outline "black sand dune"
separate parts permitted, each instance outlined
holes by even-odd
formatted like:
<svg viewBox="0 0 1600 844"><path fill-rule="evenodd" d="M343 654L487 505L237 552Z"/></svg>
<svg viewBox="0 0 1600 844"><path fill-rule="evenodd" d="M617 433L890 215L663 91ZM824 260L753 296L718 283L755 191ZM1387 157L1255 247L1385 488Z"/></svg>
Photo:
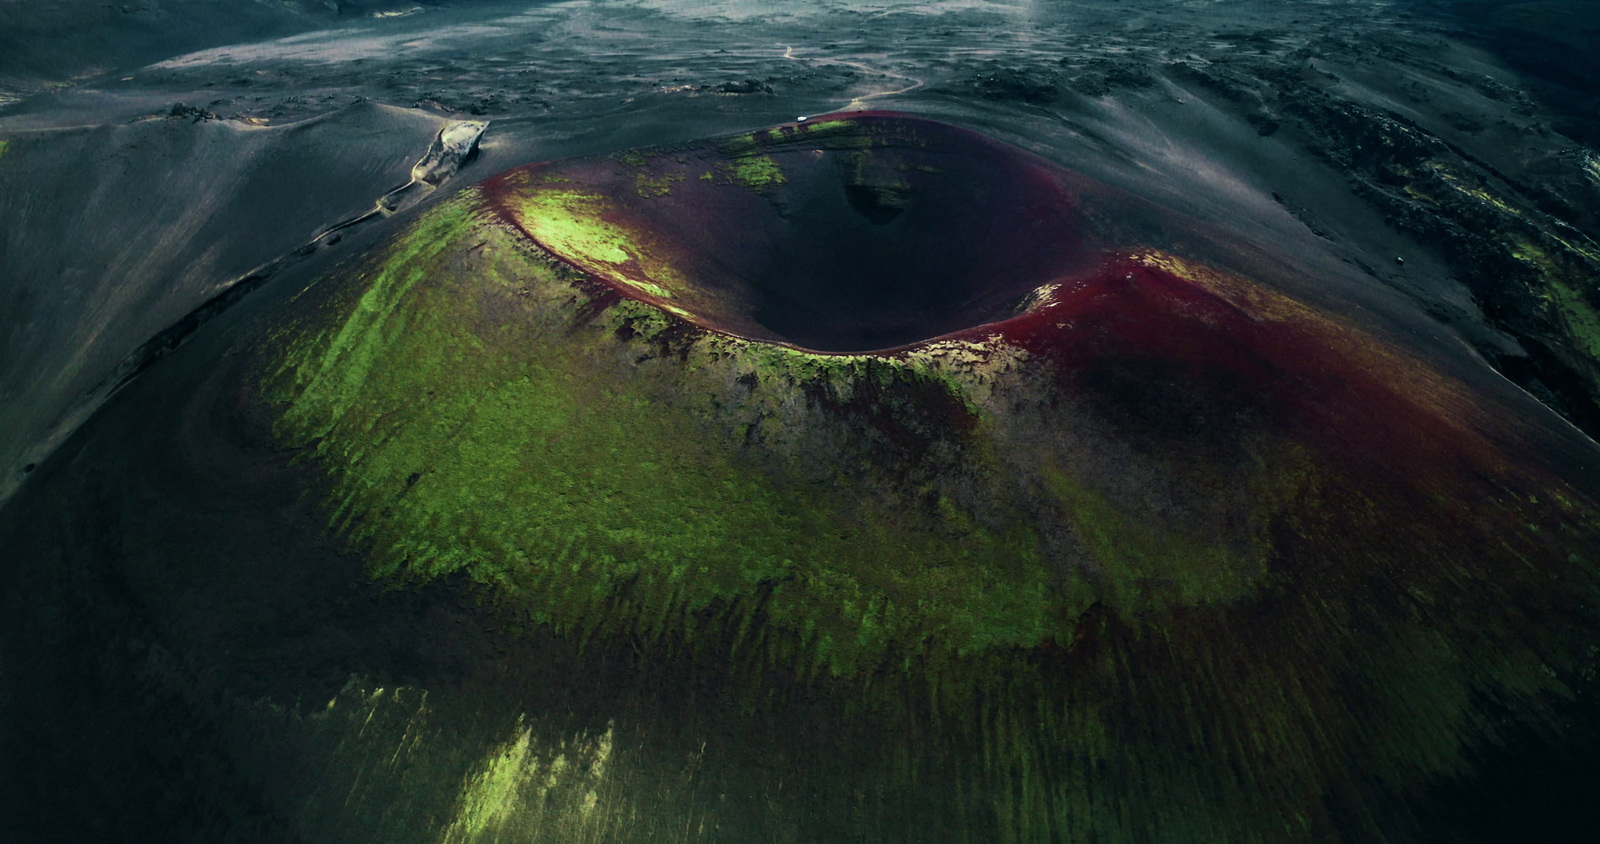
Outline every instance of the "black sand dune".
<svg viewBox="0 0 1600 844"><path fill-rule="evenodd" d="M332 224L370 212L381 195L405 183L444 122L430 115L373 104L357 104L320 117L273 128L183 114L158 115L126 125L40 132L10 140L0 170L0 262L8 274L0 306L7 328L0 385L6 490L14 489L24 468L78 424L121 376L118 367L152 336L268 263L311 242Z"/></svg>

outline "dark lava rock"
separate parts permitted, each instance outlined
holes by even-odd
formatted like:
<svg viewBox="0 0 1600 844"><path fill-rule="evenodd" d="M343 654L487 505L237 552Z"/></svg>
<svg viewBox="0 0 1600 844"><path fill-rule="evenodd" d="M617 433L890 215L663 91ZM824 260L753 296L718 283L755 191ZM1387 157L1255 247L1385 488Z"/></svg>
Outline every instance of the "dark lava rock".
<svg viewBox="0 0 1600 844"><path fill-rule="evenodd" d="M197 123L203 121L216 120L220 119L216 113L180 102L173 105L169 113L169 117L180 118L188 118Z"/></svg>
<svg viewBox="0 0 1600 844"><path fill-rule="evenodd" d="M1083 64L1079 75L1073 76L1067 84L1071 89L1086 96L1099 97L1120 89L1143 90L1153 87L1157 84L1156 78L1142 65L1134 62L1097 58ZM1065 67L1072 63L1070 59L1062 59L1057 63Z"/></svg>
<svg viewBox="0 0 1600 844"><path fill-rule="evenodd" d="M741 81L723 82L714 89L720 93L737 94L773 93L773 87L768 83L754 78Z"/></svg>
<svg viewBox="0 0 1600 844"><path fill-rule="evenodd" d="M1247 119L1260 137L1267 137L1276 133L1281 126L1280 122L1271 114L1264 111L1259 111L1248 114Z"/></svg>
<svg viewBox="0 0 1600 844"><path fill-rule="evenodd" d="M968 78L966 84L977 91L984 99L1000 101L1020 101L1036 105L1048 103L1055 100L1059 92L1057 75L1048 71L1029 68L1001 67L976 74Z"/></svg>
<svg viewBox="0 0 1600 844"><path fill-rule="evenodd" d="M1431 250L1472 293L1488 324L1516 339L1527 355L1508 358L1504 349L1488 344L1479 349L1505 375L1537 396L1591 436L1600 436L1600 288L1600 248L1593 243L1596 188L1591 155L1580 151L1534 159L1516 181L1407 116L1371 104L1355 102L1328 88L1333 78L1315 65L1313 54L1302 49L1288 63L1247 58L1202 64L1187 60L1166 65L1174 80L1241 107L1248 123L1263 137L1290 127L1299 143L1345 177L1353 193L1380 210L1390 226ZM1503 102L1515 102L1511 112L1530 117L1535 109L1522 95L1496 82L1447 67L1421 63L1424 68ZM1440 132L1458 132L1470 137L1489 134L1478 120L1458 111L1438 114ZM1413 103L1429 99L1425 86L1408 87Z"/></svg>

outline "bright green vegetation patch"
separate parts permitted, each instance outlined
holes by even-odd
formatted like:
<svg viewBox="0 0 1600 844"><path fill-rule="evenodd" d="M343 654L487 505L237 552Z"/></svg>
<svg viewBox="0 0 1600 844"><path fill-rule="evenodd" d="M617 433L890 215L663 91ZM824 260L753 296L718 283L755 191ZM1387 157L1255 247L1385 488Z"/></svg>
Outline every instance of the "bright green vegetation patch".
<svg viewBox="0 0 1600 844"><path fill-rule="evenodd" d="M604 272L608 278L626 283L653 296L668 298L673 295L667 286L678 282L677 276L671 267L634 239L625 229L606 220L607 201L599 195L564 188L528 191L521 196L518 212L522 224L535 239L560 256L599 271L609 268L619 270L631 264L632 272Z"/></svg>
<svg viewBox="0 0 1600 844"><path fill-rule="evenodd" d="M1559 310L1576 344L1593 360L1600 364L1600 315L1586 297L1570 285L1560 280L1551 280L1550 299Z"/></svg>
<svg viewBox="0 0 1600 844"><path fill-rule="evenodd" d="M602 800L612 755L613 731L608 730L596 739L581 738L573 743L541 747L532 729L519 723L517 733L508 743L492 749L460 794L455 818L447 828L440 844L474 844L478 842L559 840L571 842L605 840L605 830L623 820L612 816L617 810Z"/></svg>
<svg viewBox="0 0 1600 844"><path fill-rule="evenodd" d="M661 197L670 195L674 183L685 181L685 177L682 173L670 172L654 178L647 173L640 173L636 178L636 191L640 197L648 198L653 197Z"/></svg>
<svg viewBox="0 0 1600 844"><path fill-rule="evenodd" d="M621 279L631 286L647 294L661 298L672 298L673 294L665 288L653 283L641 280L627 279Z"/></svg>
<svg viewBox="0 0 1600 844"><path fill-rule="evenodd" d="M804 123L804 128L808 134L831 133L847 131L851 129L856 125L851 121L842 119Z"/></svg>
<svg viewBox="0 0 1600 844"><path fill-rule="evenodd" d="M732 179L737 183L754 190L761 191L773 186L782 184L787 180L777 162L767 155L732 159L725 167Z"/></svg>
<svg viewBox="0 0 1600 844"><path fill-rule="evenodd" d="M523 198L522 223L536 239L562 255L600 263L621 264L632 260L637 247L623 230L603 220L604 198L578 191L548 190L530 192Z"/></svg>
<svg viewBox="0 0 1600 844"><path fill-rule="evenodd" d="M489 585L559 631L585 632L620 623L657 634L681 625L685 614L710 609L766 614L767 626L801 645L813 669L846 676L880 664L894 653L970 653L995 648L1026 648L1065 633L1059 588L1031 530L1021 526L1003 535L974 525L959 512L893 513L822 490L783 483L746 464L732 444L712 434L704 419L617 362L633 358L616 330L658 310L624 301L581 330L573 328L571 289L514 247L511 234L476 223L470 193L425 217L372 271L354 309L292 344L275 386L286 407L276 432L326 467L333 483L335 524L370 549L375 576L421 581L460 572Z"/></svg>
<svg viewBox="0 0 1600 844"><path fill-rule="evenodd" d="M760 141L757 137L766 137L764 132L759 135L755 133L747 133L731 137L720 142L719 146L723 154L730 157L737 157L751 155L760 150Z"/></svg>
<svg viewBox="0 0 1600 844"><path fill-rule="evenodd" d="M4 157L9 147L10 142L5 140L0 140L0 158Z"/></svg>
<svg viewBox="0 0 1600 844"><path fill-rule="evenodd" d="M1545 289L1541 292L1546 304L1556 312L1561 324L1565 326L1574 345L1593 362L1600 366L1600 314L1588 298L1557 268L1548 252L1531 242L1517 241L1511 245L1512 256L1539 272L1545 283Z"/></svg>

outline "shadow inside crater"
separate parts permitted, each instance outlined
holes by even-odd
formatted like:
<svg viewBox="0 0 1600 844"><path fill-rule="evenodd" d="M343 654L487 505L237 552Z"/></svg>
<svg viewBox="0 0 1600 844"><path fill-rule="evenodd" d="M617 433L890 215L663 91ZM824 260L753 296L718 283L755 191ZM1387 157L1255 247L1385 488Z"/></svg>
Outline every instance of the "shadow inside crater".
<svg viewBox="0 0 1600 844"><path fill-rule="evenodd" d="M1020 150L954 126L894 113L865 112L684 146L543 164L502 177L500 191L522 177L538 203L540 191L604 198L603 205L569 206L552 216L548 204L522 218L539 245L625 293L668 304L702 328L824 352L858 352L898 347L1014 317L1037 288L1080 272L1101 258L1065 171ZM602 223L633 250L626 261L598 259L584 242L536 230L563 213Z"/></svg>

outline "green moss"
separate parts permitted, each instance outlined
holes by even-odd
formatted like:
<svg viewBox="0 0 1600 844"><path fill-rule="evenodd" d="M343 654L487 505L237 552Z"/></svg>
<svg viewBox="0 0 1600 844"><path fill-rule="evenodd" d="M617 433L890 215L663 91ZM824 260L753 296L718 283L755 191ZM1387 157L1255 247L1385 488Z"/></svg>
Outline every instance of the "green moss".
<svg viewBox="0 0 1600 844"><path fill-rule="evenodd" d="M805 123L803 127L808 134L827 134L848 131L857 126L853 121L841 119L810 122Z"/></svg>
<svg viewBox="0 0 1600 844"><path fill-rule="evenodd" d="M9 147L10 142L5 140L0 140L0 158L4 157Z"/></svg>
<svg viewBox="0 0 1600 844"><path fill-rule="evenodd" d="M603 218L605 200L597 195L568 190L534 191L526 195L521 210L524 225L534 237L557 253L588 261L617 265L631 261L637 248L624 230L608 223Z"/></svg>
<svg viewBox="0 0 1600 844"><path fill-rule="evenodd" d="M776 161L769 156L737 157L726 164L727 172L736 183L757 191L761 191L785 183L786 179Z"/></svg>
<svg viewBox="0 0 1600 844"><path fill-rule="evenodd" d="M447 841L476 841L500 832L515 815L521 801L520 791L525 781L530 780L529 763L531 735L524 729L504 747L493 750L478 773L469 780L461 799L457 817L446 836Z"/></svg>
<svg viewBox="0 0 1600 844"><path fill-rule="evenodd" d="M1596 264L1600 264L1600 252L1584 239L1565 236L1560 229L1540 225L1515 206L1472 179L1456 174L1442 164L1431 162L1425 168L1442 184L1488 209L1500 222L1494 227L1502 229L1502 243L1514 258L1528 266L1541 277L1532 292L1543 300L1552 316L1564 328L1573 347L1588 360L1590 390L1600 390L1600 316L1591 297L1577 286L1588 281ZM1404 190L1414 198L1435 203L1431 196L1409 184ZM1587 270L1571 271L1572 264L1588 262Z"/></svg>
<svg viewBox="0 0 1600 844"><path fill-rule="evenodd" d="M761 149L760 138L765 137L765 132L761 133L747 133L727 138L719 143L719 148L723 155L730 157L738 157L752 155L756 153Z"/></svg>
<svg viewBox="0 0 1600 844"><path fill-rule="evenodd" d="M576 639L638 649L642 659L705 658L726 688L760 702L795 687L883 727L886 789L901 792L948 784L987 840L1104 840L1269 841L1334 837L1325 802L1331 779L1352 768L1395 794L1458 771L1479 700L1553 701L1537 648L1480 622L1499 613L1498 593L1463 588L1460 554L1501 553L1457 527L1515 539L1482 495L1452 490L1460 509L1418 510L1420 496L1353 486L1338 466L1308 482L1310 457L1281 441L1244 444L1262 465L1245 467L1225 486L1262 512L1241 514L1225 540L1131 508L1091 480L1065 472L1033 426L995 435L1017 396L987 382L1005 353L950 341L901 356L824 355L689 331L661 309L639 301L592 302L510 230L482 219L470 190L422 217L313 321L278 336L285 347L267 389L283 406L275 434L326 470L331 523L370 555L372 574L399 585L450 576L472 578L516 615ZM960 401L1003 462L973 445L950 488L909 480L889 494L857 481L838 446L882 430L831 428L830 408L945 403L959 417ZM464 780L449 840L525 839L528 825L574 831L621 808L580 776L555 811L540 790L561 753L519 731ZM562 193L522 210L570 226L592 251L636 248L605 231L604 205ZM823 472L795 473L736 421L823 434L795 453L834 460ZM1004 473L1036 472L1025 492L1040 510L983 513L968 507ZM1050 541L1081 546L1081 558L1047 560L1037 526L1046 507L1066 517ZM827 776L839 760L797 760L796 782ZM1434 610L1452 597L1487 598L1475 609ZM1356 712L1339 704L1355 695L1382 703ZM1537 511L1506 503L1518 526ZM1398 595L1415 604L1374 612ZM1541 541L1555 530L1518 530Z"/></svg>
<svg viewBox="0 0 1600 844"><path fill-rule="evenodd" d="M1236 600L1249 592L1265 569L1266 548L1255 548L1249 553L1173 531L1160 524L1131 517L1102 495L1057 468L1049 467L1044 473L1052 493L1063 506L1079 534L1101 580L1107 603L1130 617L1153 608L1172 605L1190 606Z"/></svg>
<svg viewBox="0 0 1600 844"><path fill-rule="evenodd" d="M1567 332L1573 345L1596 366L1600 368L1600 312L1567 274L1562 272L1547 252L1529 240L1522 239L1511 242L1510 249L1513 256L1540 274L1544 287L1539 293Z"/></svg>
<svg viewBox="0 0 1600 844"><path fill-rule="evenodd" d="M736 448L710 435L698 413L663 400L617 369L616 331L625 323L646 340L668 324L660 311L635 301L618 304L582 339L560 339L571 330L520 316L486 329L485 315L505 312L512 297L491 279L530 272L531 264L496 232L473 233L466 199L444 206L393 247L350 315L291 348L279 382L290 403L277 429L286 442L309 447L335 478L335 525L371 549L374 575L421 581L459 572L492 586L556 629L587 632L618 600L633 608L634 623L658 633L679 616L719 606L761 607L770 625L802 643L816 669L846 677L880 664L894 652L973 653L995 648L1029 647L1064 632L1052 574L1030 529L1022 525L1003 535L974 527L964 514L892 512L773 478L745 464ZM856 378L889 378L888 363L832 359L763 346L753 363L768 373L789 364L795 382L837 366ZM487 236L500 258L520 266L458 270L450 262Z"/></svg>
<svg viewBox="0 0 1600 844"><path fill-rule="evenodd" d="M665 288L651 282L629 278L620 279L631 286L647 294L661 298L673 298L673 293ZM673 309L677 312L682 313L680 309Z"/></svg>
<svg viewBox="0 0 1600 844"><path fill-rule="evenodd" d="M671 192L673 183L685 181L685 177L680 173L670 172L658 177L652 177L647 173L640 173L636 178L636 191L640 197L648 198L668 196Z"/></svg>
<svg viewBox="0 0 1600 844"><path fill-rule="evenodd" d="M410 317L398 308L405 294L425 276L420 265L437 259L455 244L452 236L469 226L474 216L469 208L451 203L432 214L390 247L389 262L393 270L383 277L384 285L366 289L345 321L335 331L326 333L316 349L303 343L289 348L286 369L295 372L294 390L296 400L282 424L311 440L324 435L351 410L349 402L355 399L368 374L374 370L392 339L387 332L406 333Z"/></svg>
<svg viewBox="0 0 1600 844"><path fill-rule="evenodd" d="M867 384L882 388L892 384L920 381L937 384L961 403L967 412L975 416L985 412L976 400L968 380L947 365L943 357L924 353L898 357L884 357L873 355L828 354L727 338L711 338L708 342L726 354L738 355L760 381L790 384L825 385L835 395L852 390L855 385Z"/></svg>
<svg viewBox="0 0 1600 844"><path fill-rule="evenodd" d="M1561 280L1552 280L1550 294L1552 302L1560 312L1574 342L1590 359L1600 363L1600 314L1585 296L1572 286Z"/></svg>
<svg viewBox="0 0 1600 844"><path fill-rule="evenodd" d="M509 840L526 841L577 841L604 840L628 807L610 806L607 771L612 763L613 728L596 738L582 736L554 747L540 748L532 728L519 723L515 736L503 745L492 747L475 772L468 776L457 802L455 818L443 831L442 844L471 844Z"/></svg>
<svg viewBox="0 0 1600 844"><path fill-rule="evenodd" d="M672 298L671 286L682 284L671 266L633 238L625 229L606 220L609 203L598 195L562 188L525 192L516 211L522 224L534 238L562 256L597 270L609 270L604 276L626 283L648 294L662 298Z"/></svg>

